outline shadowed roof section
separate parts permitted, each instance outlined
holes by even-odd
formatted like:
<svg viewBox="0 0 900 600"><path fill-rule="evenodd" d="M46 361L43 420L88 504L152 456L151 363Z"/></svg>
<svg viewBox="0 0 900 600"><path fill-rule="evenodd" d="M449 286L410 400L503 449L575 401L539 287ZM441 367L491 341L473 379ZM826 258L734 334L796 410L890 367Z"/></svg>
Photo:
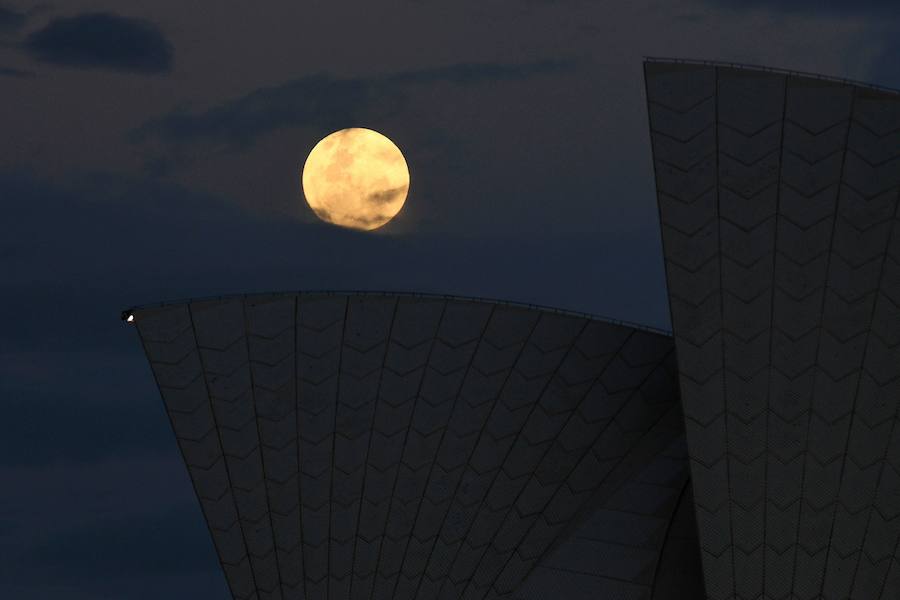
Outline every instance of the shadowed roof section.
<svg viewBox="0 0 900 600"><path fill-rule="evenodd" d="M701 584L696 539L690 517L682 415L678 404L673 342L670 336L581 315L482 300L402 294L289 293L218 298L129 310L155 376L232 593L237 599L409 599L508 598L538 600L572 588L571 598L696 598Z"/></svg>
<svg viewBox="0 0 900 600"><path fill-rule="evenodd" d="M900 94L894 91L825 77L730 64L654 59L645 62L648 110L669 295L707 595L711 600L772 598L893 599L900 597L900 568L897 547L900 532L900 428L896 428L900 380L900 235L897 231L897 207L900 188Z"/></svg>

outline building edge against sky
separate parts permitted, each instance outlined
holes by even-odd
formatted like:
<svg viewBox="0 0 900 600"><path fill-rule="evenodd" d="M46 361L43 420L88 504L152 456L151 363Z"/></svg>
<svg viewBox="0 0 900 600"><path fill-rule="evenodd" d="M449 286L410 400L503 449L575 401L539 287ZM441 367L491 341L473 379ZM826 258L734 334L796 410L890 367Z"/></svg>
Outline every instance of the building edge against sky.
<svg viewBox="0 0 900 600"><path fill-rule="evenodd" d="M504 303L459 298L395 294L293 293L227 297L128 310L143 343L234 598L507 598L535 600L565 593L567 598L638 597L666 600L693 599L703 593L671 336L575 314Z"/></svg>
<svg viewBox="0 0 900 600"><path fill-rule="evenodd" d="M541 598L553 593L697 598L700 574L669 559L700 555L707 598L900 598L900 432L896 426L900 383L900 245L896 229L900 168L900 94L857 83L763 68L695 61L650 59L644 64L651 140L674 341L668 336L573 314L467 299L385 294L288 294L232 297L135 309L133 314L235 598ZM584 349L585 332L597 330L594 351ZM677 456L683 430L690 460Z"/></svg>
<svg viewBox="0 0 900 600"><path fill-rule="evenodd" d="M654 165L669 294L707 594L709 598L891 599L900 597L900 428L896 427L900 390L900 232L896 232L900 175L900 93L828 78L725 64L651 58L644 65Z"/></svg>

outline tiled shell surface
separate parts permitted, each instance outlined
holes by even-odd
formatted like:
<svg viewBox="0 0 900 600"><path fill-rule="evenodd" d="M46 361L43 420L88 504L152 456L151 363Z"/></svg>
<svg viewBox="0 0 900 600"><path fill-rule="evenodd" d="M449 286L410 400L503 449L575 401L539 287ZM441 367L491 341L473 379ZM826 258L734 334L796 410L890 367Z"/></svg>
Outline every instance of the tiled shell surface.
<svg viewBox="0 0 900 600"><path fill-rule="evenodd" d="M679 583L656 589L656 579L676 581L692 555L699 556L685 505L687 474L672 338L660 334L579 316L482 301L383 294L278 294L192 302L133 310L136 326L160 390L233 596L237 599L426 599L539 598L548 573L582 589L590 585L614 598L695 598L697 594L678 596Z"/></svg>
<svg viewBox="0 0 900 600"><path fill-rule="evenodd" d="M894 600L900 597L900 428L896 427L900 393L900 234L897 230L897 208L900 185L900 95L855 85L783 73L718 65L650 61L645 64L648 108L665 260L706 589L709 599Z"/></svg>

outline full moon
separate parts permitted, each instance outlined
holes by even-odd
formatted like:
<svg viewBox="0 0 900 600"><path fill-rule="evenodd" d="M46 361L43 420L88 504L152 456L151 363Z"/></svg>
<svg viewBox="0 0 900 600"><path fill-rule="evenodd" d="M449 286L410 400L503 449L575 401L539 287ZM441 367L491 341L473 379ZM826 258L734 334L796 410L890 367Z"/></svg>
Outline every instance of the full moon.
<svg viewBox="0 0 900 600"><path fill-rule="evenodd" d="M372 230L382 226L389 221L400 211L406 200L410 182L407 164L399 148L388 138L374 130L363 128L348 128L331 133L316 144L305 161L302 172L302 187L307 203L320 219L340 226L362 230Z"/></svg>

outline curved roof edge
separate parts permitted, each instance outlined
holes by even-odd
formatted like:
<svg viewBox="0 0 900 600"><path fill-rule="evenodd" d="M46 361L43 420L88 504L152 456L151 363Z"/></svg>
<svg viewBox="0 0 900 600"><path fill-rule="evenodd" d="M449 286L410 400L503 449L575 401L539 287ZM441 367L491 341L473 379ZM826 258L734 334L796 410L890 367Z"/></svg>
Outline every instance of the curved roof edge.
<svg viewBox="0 0 900 600"><path fill-rule="evenodd" d="M900 89L883 86L862 81L821 74L746 63L684 58L643 56L645 63L665 63L714 66L773 73L803 77L825 81L856 86L894 95L900 96Z"/></svg>
<svg viewBox="0 0 900 600"><path fill-rule="evenodd" d="M120 312L120 318L125 321L129 315L137 311L186 304L186 303L241 298L288 296L295 295L318 295L322 296L335 295L401 297L469 301L542 311L563 315L583 318L631 328L666 337L672 337L672 331L647 325L589 313L530 303L511 301L493 298L447 294L402 291L366 290L295 290L293 291L280 291L226 294L181 299L131 306Z"/></svg>

